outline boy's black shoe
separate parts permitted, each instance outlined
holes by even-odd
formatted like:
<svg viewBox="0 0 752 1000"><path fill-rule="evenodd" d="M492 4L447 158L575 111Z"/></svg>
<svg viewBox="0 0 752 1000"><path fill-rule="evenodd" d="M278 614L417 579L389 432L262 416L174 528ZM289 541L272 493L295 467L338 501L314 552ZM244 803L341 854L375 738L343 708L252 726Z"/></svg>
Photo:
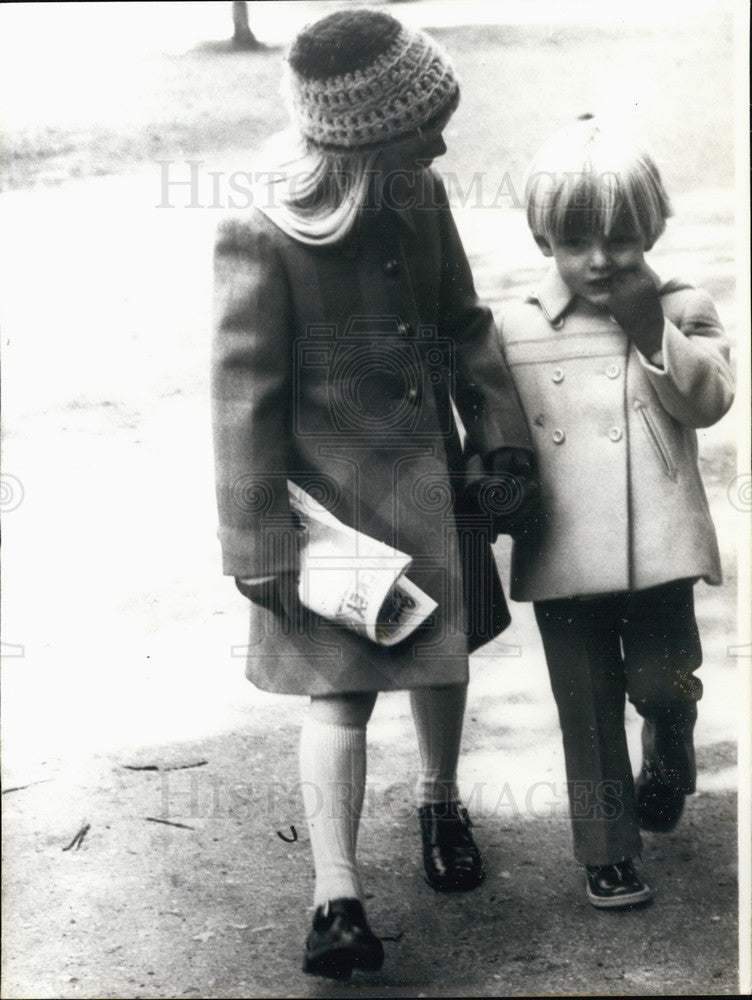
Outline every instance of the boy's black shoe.
<svg viewBox="0 0 752 1000"><path fill-rule="evenodd" d="M457 802L426 804L418 809L423 845L423 858L426 880L436 891L457 892L473 889L482 882L485 876L484 862L470 831L471 823L467 811Z"/></svg>
<svg viewBox="0 0 752 1000"><path fill-rule="evenodd" d="M635 789L638 821L643 829L655 832L665 832L673 828L680 818L684 807L685 793L666 782L661 780L660 776L647 762L643 762L641 771L635 780Z"/></svg>
<svg viewBox="0 0 752 1000"><path fill-rule="evenodd" d="M628 859L622 862L601 866L586 866L586 891L589 902L596 908L622 908L643 905L652 898L652 892L640 879L634 869L632 861Z"/></svg>
<svg viewBox="0 0 752 1000"><path fill-rule="evenodd" d="M384 962L384 950L380 939L375 936L368 925L362 905L356 898L338 898L316 908L313 920L313 926L307 938L303 966L303 972L339 980L350 979L353 968L371 971L379 969Z"/></svg>

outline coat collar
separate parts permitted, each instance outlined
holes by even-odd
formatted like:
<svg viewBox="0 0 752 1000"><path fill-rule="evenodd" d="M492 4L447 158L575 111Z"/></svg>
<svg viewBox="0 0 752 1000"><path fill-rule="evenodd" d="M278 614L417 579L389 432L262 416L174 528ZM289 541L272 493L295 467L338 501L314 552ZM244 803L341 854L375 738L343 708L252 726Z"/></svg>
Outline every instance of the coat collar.
<svg viewBox="0 0 752 1000"><path fill-rule="evenodd" d="M553 325L559 323L570 308L575 297L560 275L555 266L550 268L541 282L536 289L529 297L528 301L537 302L540 306L547 320ZM648 272L653 279L659 292L664 293L674 289L675 283L669 282L665 284L653 270L648 268Z"/></svg>
<svg viewBox="0 0 752 1000"><path fill-rule="evenodd" d="M539 304L547 320L553 324L557 323L569 308L574 297L571 291L561 277L556 267L551 267L534 292L530 296L528 300Z"/></svg>

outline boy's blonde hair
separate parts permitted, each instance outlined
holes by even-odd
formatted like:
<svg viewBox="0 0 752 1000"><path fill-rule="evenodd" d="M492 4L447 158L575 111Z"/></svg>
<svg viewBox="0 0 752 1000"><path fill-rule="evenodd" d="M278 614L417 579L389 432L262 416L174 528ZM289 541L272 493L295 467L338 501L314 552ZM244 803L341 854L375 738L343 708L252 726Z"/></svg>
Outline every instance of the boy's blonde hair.
<svg viewBox="0 0 752 1000"><path fill-rule="evenodd" d="M657 167L650 153L619 127L586 115L557 132L538 151L530 167L525 193L528 225L535 237L560 242L569 238L597 234L608 235L616 225L642 235L650 248L664 230L667 217L671 214L670 202Z"/></svg>

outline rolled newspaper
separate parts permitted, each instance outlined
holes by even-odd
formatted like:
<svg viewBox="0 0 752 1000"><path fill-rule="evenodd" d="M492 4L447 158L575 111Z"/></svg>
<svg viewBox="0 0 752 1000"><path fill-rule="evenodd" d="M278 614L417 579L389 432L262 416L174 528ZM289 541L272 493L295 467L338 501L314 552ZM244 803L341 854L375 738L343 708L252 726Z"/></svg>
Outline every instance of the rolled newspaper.
<svg viewBox="0 0 752 1000"><path fill-rule="evenodd" d="M289 505L297 516L300 529L300 573L299 598L305 606L321 616L358 632L381 646L395 645L413 633L437 607L437 603L405 575L412 563L411 557L341 522L307 492L288 480Z"/></svg>

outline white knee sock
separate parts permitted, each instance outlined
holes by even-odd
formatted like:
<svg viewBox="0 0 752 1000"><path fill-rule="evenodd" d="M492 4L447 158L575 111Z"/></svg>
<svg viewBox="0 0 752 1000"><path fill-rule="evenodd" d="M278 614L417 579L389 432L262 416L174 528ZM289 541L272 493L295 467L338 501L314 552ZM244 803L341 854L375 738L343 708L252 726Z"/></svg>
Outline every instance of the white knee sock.
<svg viewBox="0 0 752 1000"><path fill-rule="evenodd" d="M418 805L449 802L459 798L456 776L461 740L467 689L464 685L450 687L417 689L410 692L411 705L418 741L422 765L422 773L416 785L416 797Z"/></svg>
<svg viewBox="0 0 752 1000"><path fill-rule="evenodd" d="M314 905L324 905L328 900L341 897L356 898L365 901L356 863L357 836L365 789L366 771L366 727L322 723L308 715L303 723L300 745L300 768L303 801L309 828L316 877Z"/></svg>

